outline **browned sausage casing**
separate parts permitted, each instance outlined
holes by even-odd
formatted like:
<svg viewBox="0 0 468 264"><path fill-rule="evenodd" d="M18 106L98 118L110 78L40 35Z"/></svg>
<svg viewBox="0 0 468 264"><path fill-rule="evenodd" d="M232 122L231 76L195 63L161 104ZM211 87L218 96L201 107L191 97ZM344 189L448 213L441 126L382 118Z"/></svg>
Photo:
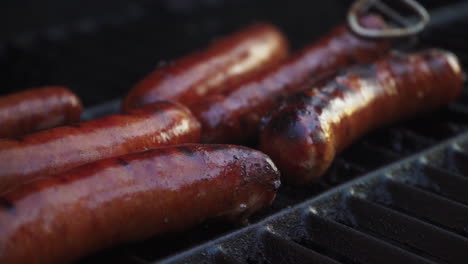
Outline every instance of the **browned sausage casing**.
<svg viewBox="0 0 468 264"><path fill-rule="evenodd" d="M287 41L280 31L272 25L266 24L256 24L237 33L215 42L205 50L192 54L156 70L141 81L133 88L123 102L123 111L160 100L167 100L176 101L188 106L201 100L207 95L218 93L246 78L254 75L277 64L285 58L288 52Z"/></svg>
<svg viewBox="0 0 468 264"><path fill-rule="evenodd" d="M61 125L74 123L80 120L82 109L82 105L78 97L69 90L63 87L53 86L28 90L5 96L0 97L0 138L5 137L21 136L28 133Z"/></svg>
<svg viewBox="0 0 468 264"><path fill-rule="evenodd" d="M43 131L17 139L0 139L0 192L11 186L28 181L34 177L57 174L74 167L97 160L121 155L132 152L142 151L164 145L199 142L200 136L200 125L187 108L178 104L162 101L132 111L128 114L122 115L114 115L72 126L65 126Z"/></svg>
<svg viewBox="0 0 468 264"><path fill-rule="evenodd" d="M272 118L261 133L261 149L270 155L283 173L286 180L293 183L302 183L316 180L327 170L334 158L336 153L341 151L359 137L375 128L422 112L431 110L449 103L462 92L463 76L460 64L453 54L438 50L428 50L423 52L410 55L394 54L371 65L359 67L337 76L334 80L321 87L313 87L290 98Z"/></svg>
<svg viewBox="0 0 468 264"><path fill-rule="evenodd" d="M202 124L202 142L211 143L243 143L257 135L261 118L274 109L278 102L289 95L302 89L304 84L329 74L340 68L359 62L370 62L388 52L391 43L387 40L375 41L361 39L349 32L345 25L336 28L316 43L306 48L289 59L283 64L244 82L232 89L232 92L222 95L216 95L206 99L191 108L192 112L197 116ZM366 28L379 28L384 27L384 21L376 16L363 17L362 23Z"/></svg>
<svg viewBox="0 0 468 264"><path fill-rule="evenodd" d="M274 198L280 184L278 171L270 159L263 153L240 146L216 145L198 145L193 144L167 147L99 161L76 168L53 178L44 178L21 187L0 197L0 262L5 264L14 263L64 263L102 248L124 242L144 239L154 235L183 230L209 219L216 218L239 220L270 204Z"/></svg>

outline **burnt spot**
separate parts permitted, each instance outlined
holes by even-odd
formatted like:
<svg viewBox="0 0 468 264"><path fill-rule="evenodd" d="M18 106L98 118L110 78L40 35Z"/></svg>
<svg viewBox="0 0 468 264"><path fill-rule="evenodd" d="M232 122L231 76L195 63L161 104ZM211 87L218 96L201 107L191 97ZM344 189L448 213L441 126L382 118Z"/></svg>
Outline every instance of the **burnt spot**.
<svg viewBox="0 0 468 264"><path fill-rule="evenodd" d="M11 201L4 197L0 197L0 207L10 212L13 212L15 209L14 205Z"/></svg>
<svg viewBox="0 0 468 264"><path fill-rule="evenodd" d="M117 162L122 165L126 167L130 167L131 166L129 162L126 160L122 158L117 158Z"/></svg>
<svg viewBox="0 0 468 264"><path fill-rule="evenodd" d="M272 130L275 134L282 135L280 136L289 140L297 141L296 140L300 141L307 137L308 134L307 127L304 126L300 120L302 116L308 116L312 114L308 112L301 109L291 109L292 111L284 112L279 115L271 122L271 126Z"/></svg>
<svg viewBox="0 0 468 264"><path fill-rule="evenodd" d="M287 111L285 111L278 113L269 123L269 125L274 132L279 132L283 130L287 127L292 125L293 123L297 121L297 119Z"/></svg>
<svg viewBox="0 0 468 264"><path fill-rule="evenodd" d="M352 55L355 55L353 54L351 55L345 57L345 58L348 65L354 65L359 63L359 59Z"/></svg>
<svg viewBox="0 0 468 264"><path fill-rule="evenodd" d="M282 103L285 99L286 98L285 95L281 94L277 95L274 98L275 104L277 105L281 105Z"/></svg>
<svg viewBox="0 0 468 264"><path fill-rule="evenodd" d="M314 110L319 116L322 112L323 108L323 106L314 106Z"/></svg>
<svg viewBox="0 0 468 264"><path fill-rule="evenodd" d="M314 91L314 88L310 89L310 90L309 89L301 93L296 94L289 97L283 104L282 108L286 108L288 106L293 105L306 104L311 101L312 98L314 98L313 94L309 94L308 91L313 91Z"/></svg>
<svg viewBox="0 0 468 264"><path fill-rule="evenodd" d="M192 148L191 148L188 146L177 146L176 149L180 151L182 153L187 156L191 156L190 157L195 155L195 153Z"/></svg>

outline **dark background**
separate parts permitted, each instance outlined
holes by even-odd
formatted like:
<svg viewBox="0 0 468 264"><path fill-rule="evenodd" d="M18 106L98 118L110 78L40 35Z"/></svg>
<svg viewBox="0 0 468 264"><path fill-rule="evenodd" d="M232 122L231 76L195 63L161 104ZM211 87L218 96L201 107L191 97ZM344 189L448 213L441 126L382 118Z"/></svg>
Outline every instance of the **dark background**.
<svg viewBox="0 0 468 264"><path fill-rule="evenodd" d="M233 31L255 21L269 21L279 26L290 39L293 49L299 48L317 38L335 24L344 20L346 11L352 1L340 0L328 0L324 1L302 0L291 1L277 0L174 0L157 1L141 0L136 1L114 0L110 1L78 0L61 1L57 0L10 0L2 2L0 13L0 95L36 86L51 84L66 85L79 94L86 106L93 105L123 96L133 84L153 69L161 61L174 59L204 46L216 37ZM421 0L429 9L459 1L449 1Z"/></svg>

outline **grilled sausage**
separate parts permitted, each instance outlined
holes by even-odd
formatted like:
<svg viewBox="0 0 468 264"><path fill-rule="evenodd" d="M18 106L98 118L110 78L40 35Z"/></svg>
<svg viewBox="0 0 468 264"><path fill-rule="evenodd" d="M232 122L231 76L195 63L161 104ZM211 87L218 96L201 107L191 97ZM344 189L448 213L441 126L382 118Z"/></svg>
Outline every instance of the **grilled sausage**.
<svg viewBox="0 0 468 264"><path fill-rule="evenodd" d="M327 170L334 158L336 153L341 151L359 137L373 129L414 115L420 112L432 110L448 103L461 93L463 80L461 67L456 57L450 53L438 50L428 50L420 53L410 55L394 54L371 65L355 68L337 76L334 80L319 88L313 87L292 97L272 117L261 133L261 149L271 156L284 174L286 180L293 183L303 183L317 180Z"/></svg>
<svg viewBox="0 0 468 264"><path fill-rule="evenodd" d="M122 115L114 115L72 126L65 126L43 131L17 139L0 139L0 192L10 187L28 181L36 177L57 174L74 167L97 160L121 155L132 152L142 151L164 145L199 142L200 136L200 125L186 107L168 102L162 101L132 111L128 114Z"/></svg>
<svg viewBox="0 0 468 264"><path fill-rule="evenodd" d="M187 56L169 65L156 70L141 81L133 88L123 102L123 112L127 111L132 108L159 100L167 100L176 101L188 106L203 99L206 95L218 93L246 78L277 64L285 58L288 52L286 39L278 29L268 24L255 24L242 31L215 42L205 50Z"/></svg>
<svg viewBox="0 0 468 264"><path fill-rule="evenodd" d="M222 95L215 95L190 108L202 124L202 142L211 143L243 143L257 135L261 118L274 109L277 103L289 95L300 90L305 83L319 79L340 68L359 62L369 62L388 52L391 43L387 40L375 41L360 39L353 34L343 25L338 27L316 43L306 48L289 59L283 64L240 84L229 93ZM376 16L363 17L362 24L369 28L382 28L385 22Z"/></svg>
<svg viewBox="0 0 468 264"><path fill-rule="evenodd" d="M73 169L57 177L40 179L18 188L0 197L0 263L64 263L102 248L129 241L141 240L154 235L182 230L212 218L235 221L246 217L271 203L280 184L278 171L269 158L263 153L240 146L216 145L200 145L190 144L162 148L99 161Z"/></svg>
<svg viewBox="0 0 468 264"><path fill-rule="evenodd" d="M24 91L2 97L0 97L0 138L7 137L19 136L40 130L62 125L74 123L80 120L82 109L82 105L78 97L69 90L63 87L53 86Z"/></svg>

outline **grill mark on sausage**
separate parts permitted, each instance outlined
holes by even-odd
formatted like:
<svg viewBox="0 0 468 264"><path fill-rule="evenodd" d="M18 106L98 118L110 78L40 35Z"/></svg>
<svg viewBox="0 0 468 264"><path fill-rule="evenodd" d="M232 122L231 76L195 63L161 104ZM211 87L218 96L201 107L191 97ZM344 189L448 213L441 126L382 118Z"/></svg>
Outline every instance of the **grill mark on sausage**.
<svg viewBox="0 0 468 264"><path fill-rule="evenodd" d="M10 212L14 212L15 208L14 204L11 201L4 197L0 197L0 207L1 207L5 209Z"/></svg>
<svg viewBox="0 0 468 264"><path fill-rule="evenodd" d="M129 162L122 158L117 158L116 161L120 164L126 167L130 167L131 166Z"/></svg>
<svg viewBox="0 0 468 264"><path fill-rule="evenodd" d="M189 156L194 156L195 153L190 147L186 146L178 146L175 148L184 154L184 155Z"/></svg>

